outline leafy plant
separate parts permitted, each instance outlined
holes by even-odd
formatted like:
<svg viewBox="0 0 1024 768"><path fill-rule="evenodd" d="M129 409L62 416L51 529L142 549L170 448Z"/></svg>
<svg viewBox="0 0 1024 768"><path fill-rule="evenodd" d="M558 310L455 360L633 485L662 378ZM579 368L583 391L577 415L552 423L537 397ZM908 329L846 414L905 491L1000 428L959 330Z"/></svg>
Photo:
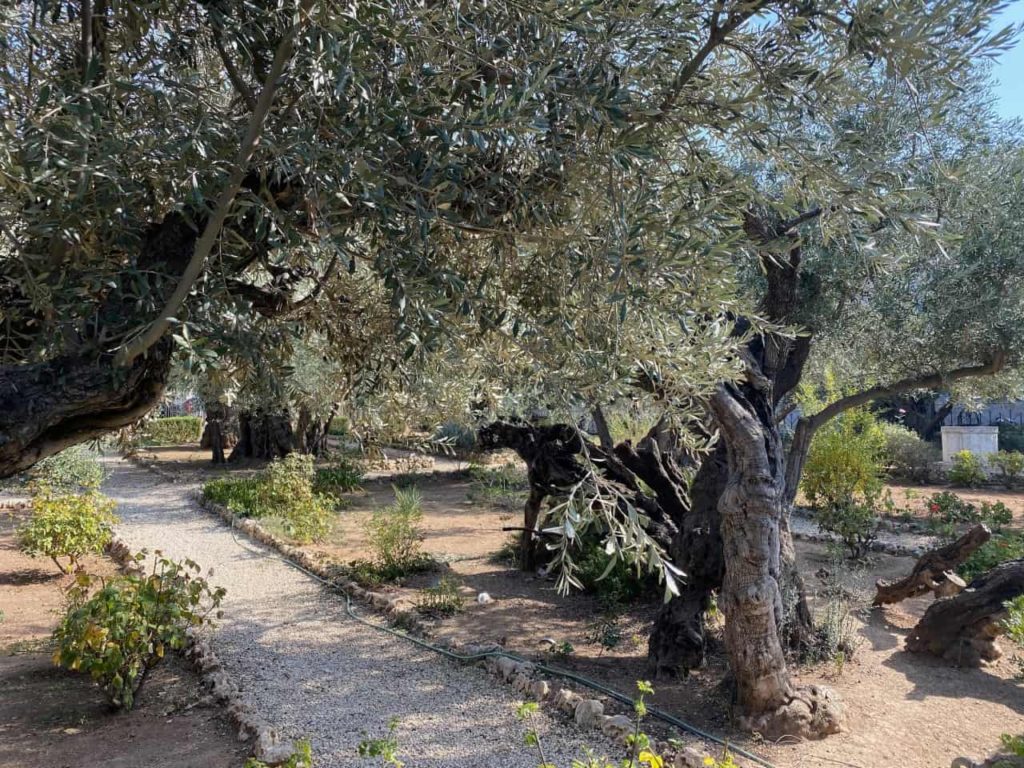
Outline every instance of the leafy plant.
<svg viewBox="0 0 1024 768"><path fill-rule="evenodd" d="M358 490L363 479L363 472L357 464L343 457L337 457L332 461L330 466L317 469L314 478L314 489L319 492L331 494L342 493L348 493Z"/></svg>
<svg viewBox="0 0 1024 768"><path fill-rule="evenodd" d="M256 478L226 478L214 480L204 484L203 497L225 506L238 516L271 519L280 525L285 534L301 542L322 540L329 533L333 519L333 498L315 491L313 486L314 472L313 457L301 454L291 454L282 459L274 459Z"/></svg>
<svg viewBox="0 0 1024 768"><path fill-rule="evenodd" d="M1024 471L1024 453L1017 451L1000 451L989 456L989 462L994 466L999 469L1001 477L1005 486L1011 490L1016 485L1019 477Z"/></svg>
<svg viewBox="0 0 1024 768"><path fill-rule="evenodd" d="M59 493L75 493L98 490L106 474L95 453L82 446L74 446L37 463L28 473L28 483L30 490L34 493L44 490Z"/></svg>
<svg viewBox="0 0 1024 768"><path fill-rule="evenodd" d="M399 722L398 718L393 718L389 721L387 733L383 737L371 738L364 737L360 742L357 749L359 757L370 758L375 757L380 759L380 765L395 768L401 768L405 765L399 758L398 752L399 746L396 733Z"/></svg>
<svg viewBox="0 0 1024 768"><path fill-rule="evenodd" d="M962 450L954 455L952 465L948 473L948 480L955 485L970 487L975 487L985 482L987 477L980 458L968 450Z"/></svg>
<svg viewBox="0 0 1024 768"><path fill-rule="evenodd" d="M468 470L471 480L469 495L472 500L484 502L503 509L513 510L522 508L529 490L529 485L525 471L521 465L512 462L496 467L485 467L478 465L471 465Z"/></svg>
<svg viewBox="0 0 1024 768"><path fill-rule="evenodd" d="M878 507L883 487L881 480L882 460L885 439L882 429L871 413L863 409L848 411L827 429L817 433L813 439L806 463L801 486L809 501L816 509L816 520L821 528L840 537L854 558L863 556L876 536L878 524Z"/></svg>
<svg viewBox="0 0 1024 768"><path fill-rule="evenodd" d="M585 537L581 545L582 551L576 562L578 569L575 575L585 591L597 596L605 610L611 610L642 595L651 586L652 578L649 574L638 574L636 570L616 555L607 553L604 546L597 537Z"/></svg>
<svg viewBox="0 0 1024 768"><path fill-rule="evenodd" d="M416 487L405 488L393 487L395 500L393 504L377 509L366 523L365 529L369 544L375 555L374 561L385 579L399 578L422 569L431 562L421 551L422 496Z"/></svg>
<svg viewBox="0 0 1024 768"><path fill-rule="evenodd" d="M1024 650L1024 595L1021 595L1005 603L1008 614L1002 623L1002 627L1010 641L1014 643L1019 649ZM1015 676L1018 680L1024 680L1024 656L1015 653L1011 660L1016 664L1018 670Z"/></svg>
<svg viewBox="0 0 1024 768"><path fill-rule="evenodd" d="M975 578L1004 562L1015 559L1024 558L1024 532L1004 532L995 532L991 539L970 555L966 561L957 570L965 581L969 583Z"/></svg>
<svg viewBox="0 0 1024 768"><path fill-rule="evenodd" d="M591 751L586 750L583 759L573 759L572 768L664 768L666 762L653 751L649 737L641 731L641 723L647 712L646 697L655 693L651 685L648 681L637 681L637 694L633 701L635 717L633 733L627 737L626 744L629 750L628 756L615 764L606 757L597 758ZM540 760L537 768L555 768L554 764L548 761L540 734L535 728L530 727L524 735L524 744L536 749ZM533 720L539 709L539 705L535 702L526 701L518 705L516 709L517 718L531 725Z"/></svg>
<svg viewBox="0 0 1024 768"><path fill-rule="evenodd" d="M1013 521L1012 511L1002 502L994 502L982 501L980 509L949 490L934 494L928 501L928 510L931 527L949 537L954 534L957 526L980 522L984 522L997 531Z"/></svg>
<svg viewBox="0 0 1024 768"><path fill-rule="evenodd" d="M435 616L449 616L461 612L464 608L464 599L459 592L459 583L452 577L445 575L440 578L436 585L423 589L416 601L416 610L423 614Z"/></svg>
<svg viewBox="0 0 1024 768"><path fill-rule="evenodd" d="M901 425L889 423L883 423L882 428L885 442L883 452L890 474L914 482L923 483L928 482L932 475L934 465L941 457L941 452L933 445L922 439L913 431Z"/></svg>
<svg viewBox="0 0 1024 768"><path fill-rule="evenodd" d="M277 764L275 768L313 768L312 744L307 740L303 739L295 742L293 746L294 750L293 754L283 763ZM246 762L244 768L270 768L268 764L254 757L250 757Z"/></svg>
<svg viewBox="0 0 1024 768"><path fill-rule="evenodd" d="M152 419L144 424L142 438L146 444L158 446L177 445L197 442L200 438L203 428L203 420L197 416L172 416Z"/></svg>
<svg viewBox="0 0 1024 768"><path fill-rule="evenodd" d="M191 560L176 562L165 558L157 551L150 573L129 573L101 584L96 591L97 578L81 572L65 593L70 607L54 634L57 648L53 656L54 663L72 670L87 672L102 686L115 707L130 709L148 671L171 649L181 649L186 641L186 630L208 622L210 613L218 607L224 596L223 588L214 589L199 575L199 566ZM146 561L146 552L140 552L134 559L140 566Z"/></svg>
<svg viewBox="0 0 1024 768"><path fill-rule="evenodd" d="M32 500L32 517L17 531L20 550L32 557L45 556L50 558L61 572L67 574L77 569L79 560L85 554L102 552L113 536L112 526L118 521L113 512L116 503L95 491L80 494L56 493L47 488L36 494ZM60 558L67 558L66 564Z"/></svg>

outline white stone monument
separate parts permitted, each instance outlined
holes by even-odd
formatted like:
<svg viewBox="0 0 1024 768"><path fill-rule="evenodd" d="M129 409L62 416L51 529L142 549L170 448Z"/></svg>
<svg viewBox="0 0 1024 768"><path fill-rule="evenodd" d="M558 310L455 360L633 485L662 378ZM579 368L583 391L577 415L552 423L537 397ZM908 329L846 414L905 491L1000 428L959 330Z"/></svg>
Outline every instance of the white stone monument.
<svg viewBox="0 0 1024 768"><path fill-rule="evenodd" d="M941 430L942 448L942 461L947 464L952 463L955 454L964 450L970 451L987 464L988 455L998 451L998 426L943 426Z"/></svg>

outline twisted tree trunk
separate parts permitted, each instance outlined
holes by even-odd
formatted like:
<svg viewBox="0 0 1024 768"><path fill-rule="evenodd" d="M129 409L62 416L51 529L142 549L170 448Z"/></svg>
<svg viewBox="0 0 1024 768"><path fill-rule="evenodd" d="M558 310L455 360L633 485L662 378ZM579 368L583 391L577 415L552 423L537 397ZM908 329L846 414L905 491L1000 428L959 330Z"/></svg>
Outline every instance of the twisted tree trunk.
<svg viewBox="0 0 1024 768"><path fill-rule="evenodd" d="M752 371L744 385L719 385L710 403L728 448L728 479L719 504L724 548L725 570L720 606L726 616L725 642L736 687L734 701L741 726L771 739L787 735L816 739L839 731L843 717L841 708L831 691L823 687L797 689L790 683L781 638L786 620L782 586L783 570L781 537L785 503L785 458L775 420L770 381Z"/></svg>
<svg viewBox="0 0 1024 768"><path fill-rule="evenodd" d="M873 606L880 606L919 596L940 587L941 583L947 580L947 573L952 572L974 552L991 538L991 532L985 525L979 524L955 541L940 548L927 552L919 558L910 574L896 582L888 583L882 581L876 582L876 595L873 601Z"/></svg>
<svg viewBox="0 0 1024 768"><path fill-rule="evenodd" d="M1008 614L1004 603L1024 594L1024 558L1004 563L972 581L966 590L955 596L937 600L928 609L906 640L906 649L911 652L932 654L953 662L958 666L978 666L997 660L1003 654L996 641L1003 630L1001 624Z"/></svg>

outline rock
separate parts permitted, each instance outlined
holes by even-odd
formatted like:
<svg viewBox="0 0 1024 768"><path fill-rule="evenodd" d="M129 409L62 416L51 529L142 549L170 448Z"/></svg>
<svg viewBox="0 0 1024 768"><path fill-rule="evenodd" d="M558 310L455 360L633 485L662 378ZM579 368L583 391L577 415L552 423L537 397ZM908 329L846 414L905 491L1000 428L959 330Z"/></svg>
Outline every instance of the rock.
<svg viewBox="0 0 1024 768"><path fill-rule="evenodd" d="M295 751L291 744L278 743L276 732L270 729L263 729L259 734L254 747L254 754L256 758L272 766L287 762Z"/></svg>
<svg viewBox="0 0 1024 768"><path fill-rule="evenodd" d="M576 706L582 701L582 697L569 689L563 688L555 695L554 702L555 706L567 713L574 715Z"/></svg>
<svg viewBox="0 0 1024 768"><path fill-rule="evenodd" d="M693 747L686 747L680 752L676 754L673 763L674 768L704 768L705 762L709 755Z"/></svg>
<svg viewBox="0 0 1024 768"><path fill-rule="evenodd" d="M603 734L617 741L624 741L634 730L634 724L630 718L624 715L616 715L614 716L605 716L601 722L601 729Z"/></svg>
<svg viewBox="0 0 1024 768"><path fill-rule="evenodd" d="M517 670L517 662L510 658L502 656L496 658L495 666L497 673L501 676L503 680L510 681Z"/></svg>
<svg viewBox="0 0 1024 768"><path fill-rule="evenodd" d="M550 694L551 689L549 683L542 680L533 682L530 689L531 694L537 701L541 701L547 698Z"/></svg>
<svg viewBox="0 0 1024 768"><path fill-rule="evenodd" d="M529 675L528 675L519 670L515 675L512 681L512 684L515 690L525 695L529 693L532 685L532 680Z"/></svg>
<svg viewBox="0 0 1024 768"><path fill-rule="evenodd" d="M601 719L604 713L604 706L600 701L593 699L580 701L575 708L574 717L576 724L582 728L596 728L601 726Z"/></svg>
<svg viewBox="0 0 1024 768"><path fill-rule="evenodd" d="M494 602L494 599L486 592L480 592L475 599L478 604L489 604Z"/></svg>

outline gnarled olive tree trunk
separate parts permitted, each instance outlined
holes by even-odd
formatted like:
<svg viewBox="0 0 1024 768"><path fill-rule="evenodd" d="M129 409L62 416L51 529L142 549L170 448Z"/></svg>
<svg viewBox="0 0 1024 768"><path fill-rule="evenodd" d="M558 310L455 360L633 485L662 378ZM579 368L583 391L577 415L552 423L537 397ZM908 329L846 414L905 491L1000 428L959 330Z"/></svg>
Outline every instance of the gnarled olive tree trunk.
<svg viewBox="0 0 1024 768"><path fill-rule="evenodd" d="M786 614L783 598L784 571L782 538L785 503L785 458L774 414L770 380L758 376L754 369L745 384L720 384L710 402L728 451L728 478L719 503L725 568L719 605L725 616L725 643L735 684L734 702L741 726L772 739L787 735L817 739L840 730L843 712L833 694L824 687L795 688L789 679L782 640Z"/></svg>

